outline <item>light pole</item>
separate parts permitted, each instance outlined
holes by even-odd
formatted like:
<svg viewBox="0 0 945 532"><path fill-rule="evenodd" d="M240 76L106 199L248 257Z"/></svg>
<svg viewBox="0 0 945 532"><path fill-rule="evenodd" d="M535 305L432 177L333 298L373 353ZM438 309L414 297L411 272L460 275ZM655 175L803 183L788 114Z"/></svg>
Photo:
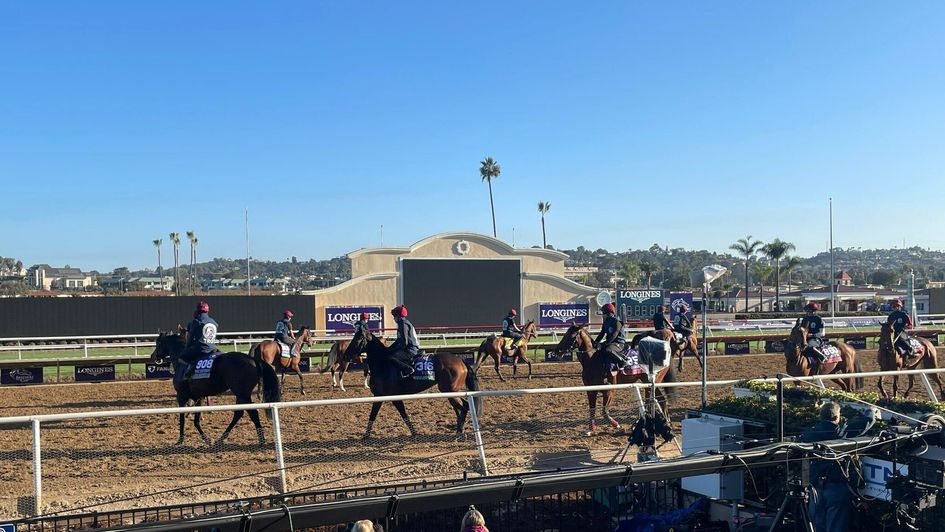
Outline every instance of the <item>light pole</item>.
<svg viewBox="0 0 945 532"><path fill-rule="evenodd" d="M708 332L707 321L707 294L711 287L711 283L723 276L728 270L724 267L717 264L706 266L700 270L694 272L690 275L691 279L691 284L694 286L701 284L703 289L702 292L702 345L701 398L701 408L705 410L707 403L707 369L708 361L707 336Z"/></svg>

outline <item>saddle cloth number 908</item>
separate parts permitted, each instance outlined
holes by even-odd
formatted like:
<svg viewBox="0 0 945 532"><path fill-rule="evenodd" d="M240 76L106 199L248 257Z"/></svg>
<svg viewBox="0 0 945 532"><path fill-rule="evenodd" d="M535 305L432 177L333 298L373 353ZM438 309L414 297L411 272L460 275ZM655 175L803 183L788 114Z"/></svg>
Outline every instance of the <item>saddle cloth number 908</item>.
<svg viewBox="0 0 945 532"><path fill-rule="evenodd" d="M207 369L211 368L213 363L213 359L203 359L196 362L196 369Z"/></svg>

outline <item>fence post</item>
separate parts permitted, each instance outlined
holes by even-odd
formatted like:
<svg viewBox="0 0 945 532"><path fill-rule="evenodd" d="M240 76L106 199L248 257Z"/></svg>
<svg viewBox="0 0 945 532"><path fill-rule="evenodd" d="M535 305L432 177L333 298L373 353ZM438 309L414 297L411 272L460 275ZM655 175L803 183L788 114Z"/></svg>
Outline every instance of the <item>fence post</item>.
<svg viewBox="0 0 945 532"><path fill-rule="evenodd" d="M17 342L18 352L18 359L21 360L22 360L22 342L18 340Z"/></svg>
<svg viewBox="0 0 945 532"><path fill-rule="evenodd" d="M279 411L278 407L273 406L271 409L272 413L272 422L276 461L279 474L279 484L281 493L285 493L288 491L285 471L285 467Z"/></svg>
<svg viewBox="0 0 945 532"><path fill-rule="evenodd" d="M923 373L920 375L927 392L932 402L938 403L939 401L935 394L930 382L926 373Z"/></svg>
<svg viewBox="0 0 945 532"><path fill-rule="evenodd" d="M42 515L42 475L41 454L40 431L40 421L34 419L32 423L33 443L32 441L33 459L34 501L34 515Z"/></svg>
<svg viewBox="0 0 945 532"><path fill-rule="evenodd" d="M466 397L469 408L470 417L473 428L474 438L479 455L484 477L489 475L481 433L478 415L473 395L467 393Z"/></svg>
<svg viewBox="0 0 945 532"><path fill-rule="evenodd" d="M84 339L83 342L84 358L88 358L88 339Z"/></svg>
<svg viewBox="0 0 945 532"><path fill-rule="evenodd" d="M137 338L135 338L133 339L134 347L134 354L137 358L138 354L138 342Z"/></svg>

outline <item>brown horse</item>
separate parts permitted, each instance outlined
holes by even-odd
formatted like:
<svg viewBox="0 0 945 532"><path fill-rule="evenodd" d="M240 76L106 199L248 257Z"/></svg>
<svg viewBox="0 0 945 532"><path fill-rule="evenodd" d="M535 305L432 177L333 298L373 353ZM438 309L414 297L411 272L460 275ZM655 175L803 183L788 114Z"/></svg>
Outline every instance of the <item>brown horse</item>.
<svg viewBox="0 0 945 532"><path fill-rule="evenodd" d="M478 348L476 361L474 366L477 371L484 360L491 356L494 361L494 368L501 381L505 380L500 371L499 367L501 356L505 351L503 346L504 340L502 336L492 334L483 341ZM536 327L533 320L529 320L522 328L523 336L517 348L509 350L509 356L511 357L513 369L513 379L516 375L517 371L517 364L520 359L528 365L528 378L532 378L532 363L527 357L527 346L529 339L536 334Z"/></svg>
<svg viewBox="0 0 945 532"><path fill-rule="evenodd" d="M862 368L854 348L841 341L830 341L828 345L838 348L841 358L841 363L827 363L813 362L803 353L807 345L808 329L802 325L802 321L799 317L790 333L788 340L783 342L787 374L796 377L861 372ZM863 378L847 378L837 379L842 390L849 392L862 387Z"/></svg>
<svg viewBox="0 0 945 532"><path fill-rule="evenodd" d="M558 353L576 351L582 367L582 381L585 386L642 382L649 382L648 374L644 373L635 375L615 374L611 373L602 353L595 351L591 339L584 326L572 324L563 336L557 347ZM609 415L608 410L615 396L615 390L602 391L602 412L605 420L615 428L619 428L619 423ZM589 436L596 430L596 405L597 391L587 391L589 407ZM675 367L671 364L657 372L655 383L675 382L677 374ZM668 393L661 388L656 388L657 400L668 420L669 414L667 402L674 394L672 387Z"/></svg>
<svg viewBox="0 0 945 532"><path fill-rule="evenodd" d="M363 328L352 340L356 349L367 354L367 363L371 368L370 388L373 395L377 397L416 394L436 385L441 392L452 392L461 391L464 387L470 391L480 390L476 370L457 355L439 353L431 355L433 367L434 380L421 380L411 377L401 378L398 368L389 362L387 350L384 340ZM453 408L456 415L456 433L462 435L469 406L466 400L461 398L448 398L449 402ZM416 436L416 431L408 416L403 401L391 401L400 414L412 436ZM377 415L383 403L375 402L372 406L364 438L369 439ZM481 416L481 399L475 398L476 407Z"/></svg>
<svg viewBox="0 0 945 532"><path fill-rule="evenodd" d="M891 323L887 321L881 325L877 358L881 371L893 371L892 397L896 398L898 391L898 375L894 372L904 369L908 370L917 369L920 363L923 369L937 368L937 355L935 347L928 339L920 337L914 337L921 345L918 351L918 356L908 359L901 355L895 345L895 333ZM945 391L939 374L935 373L927 375L935 381L939 388L940 397L945 397ZM884 386L884 378L879 376L878 383L879 391L882 397L888 398L889 396ZM909 395L914 385L914 375L910 374L908 387L904 393L905 398Z"/></svg>
<svg viewBox="0 0 945 532"><path fill-rule="evenodd" d="M296 339L291 348L291 357L281 357L281 346L276 340L266 340L252 345L249 351L249 355L257 360L262 360L272 366L281 368L281 382L283 386L287 368L291 369L300 381L301 395L305 395L303 378L299 366L303 346L311 346L313 342L311 332L308 327L302 326L296 335Z"/></svg>
<svg viewBox="0 0 945 532"><path fill-rule="evenodd" d="M365 358L361 353L349 348L351 340L336 340L332 345L328 354L328 361L325 367L320 370L320 373L324 373L330 369L332 377L332 388L339 387L342 392L346 391L343 382L343 377L349 366L353 362L358 361L363 363ZM365 389L369 387L369 373L368 364L363 364L364 385Z"/></svg>
<svg viewBox="0 0 945 532"><path fill-rule="evenodd" d="M677 365L677 371L682 371L684 367L684 357L686 353L690 353L697 358L701 368L704 362L698 348L698 336L696 330L697 324L697 320L693 318L693 332L687 341L682 342L678 341L674 332L668 329L656 330L644 332L633 336L631 340L631 348L636 348L640 340L644 337L650 337L669 342L671 347L672 356L678 358Z"/></svg>

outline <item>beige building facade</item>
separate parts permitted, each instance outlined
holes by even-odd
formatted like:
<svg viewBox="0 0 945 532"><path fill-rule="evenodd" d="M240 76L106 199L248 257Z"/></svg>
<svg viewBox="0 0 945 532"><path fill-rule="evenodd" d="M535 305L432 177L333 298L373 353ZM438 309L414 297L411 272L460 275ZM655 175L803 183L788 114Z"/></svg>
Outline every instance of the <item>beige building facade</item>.
<svg viewBox="0 0 945 532"><path fill-rule="evenodd" d="M476 233L454 232L435 235L419 241L408 247L390 247L361 249L347 254L351 261L352 278L341 284L315 292L316 329L324 329L326 324L326 307L347 306L382 306L385 313L400 303L402 294L401 259L517 259L521 266L521 307L518 312L520 321L534 320L539 322L540 303L587 302L592 317L596 309L595 299L600 291L565 278L565 261L569 256L558 251L532 248L515 248L497 239ZM390 324L389 314L384 322Z"/></svg>

